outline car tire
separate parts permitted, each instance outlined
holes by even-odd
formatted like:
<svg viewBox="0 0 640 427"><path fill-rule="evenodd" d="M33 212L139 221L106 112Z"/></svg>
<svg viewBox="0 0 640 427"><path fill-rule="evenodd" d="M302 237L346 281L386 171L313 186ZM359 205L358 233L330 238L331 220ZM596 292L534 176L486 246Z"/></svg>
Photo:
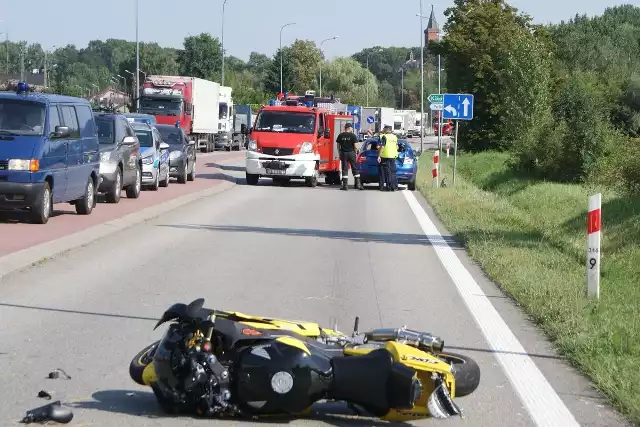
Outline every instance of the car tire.
<svg viewBox="0 0 640 427"><path fill-rule="evenodd" d="M192 166L191 172L187 175L187 180L190 181L194 181L196 176L196 159L194 159Z"/></svg>
<svg viewBox="0 0 640 427"><path fill-rule="evenodd" d="M151 190L154 191L158 191L160 186L160 182L159 178L160 174L159 170L158 170L154 184L151 186Z"/></svg>
<svg viewBox="0 0 640 427"><path fill-rule="evenodd" d="M136 167L136 181L131 185L127 187L126 192L127 198L135 199L139 198L141 190L141 178L142 180L140 167Z"/></svg>
<svg viewBox="0 0 640 427"><path fill-rule="evenodd" d="M257 185L259 180L259 175L255 174L246 173L246 181L248 185Z"/></svg>
<svg viewBox="0 0 640 427"><path fill-rule="evenodd" d="M116 179L105 195L105 198L108 203L117 203L120 201L122 188L122 169L118 166L116 175Z"/></svg>
<svg viewBox="0 0 640 427"><path fill-rule="evenodd" d="M86 187L84 196L82 198L75 201L75 205L76 213L80 215L90 215L95 205L96 194L95 189L95 185L93 177L89 176Z"/></svg>
<svg viewBox="0 0 640 427"><path fill-rule="evenodd" d="M407 186L408 190L413 191L417 190L416 189L416 178L415 178L407 184Z"/></svg>
<svg viewBox="0 0 640 427"><path fill-rule="evenodd" d="M46 224L52 215L53 211L53 203L52 192L49 183L45 181L43 189L40 198L36 202L33 207L30 215L30 219L32 223L39 224Z"/></svg>
<svg viewBox="0 0 640 427"><path fill-rule="evenodd" d="M187 180L187 170L188 166L185 162L185 165L182 173L177 179L179 184L186 184Z"/></svg>
<svg viewBox="0 0 640 427"><path fill-rule="evenodd" d="M170 178L168 170L166 176L164 180L160 182L160 186L164 188L168 187L169 186Z"/></svg>

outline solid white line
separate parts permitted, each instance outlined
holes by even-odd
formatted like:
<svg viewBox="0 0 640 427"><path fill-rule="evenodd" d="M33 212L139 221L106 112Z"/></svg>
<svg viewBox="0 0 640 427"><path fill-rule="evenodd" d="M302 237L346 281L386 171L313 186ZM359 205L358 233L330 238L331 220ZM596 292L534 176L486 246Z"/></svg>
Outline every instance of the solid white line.
<svg viewBox="0 0 640 427"><path fill-rule="evenodd" d="M409 205L428 240L433 244L433 248L455 285L459 293L483 334L488 344L495 352L494 354L533 420L537 426L562 427L579 427L579 424L530 357L525 355L526 351L471 275L451 248L442 237L439 231L412 193L408 191L402 191Z"/></svg>

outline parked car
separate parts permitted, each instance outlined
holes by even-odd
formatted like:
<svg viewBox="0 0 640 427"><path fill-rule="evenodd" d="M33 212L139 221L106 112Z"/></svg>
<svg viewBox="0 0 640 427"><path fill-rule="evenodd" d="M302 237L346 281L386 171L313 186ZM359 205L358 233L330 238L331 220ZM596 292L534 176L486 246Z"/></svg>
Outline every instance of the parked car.
<svg viewBox="0 0 640 427"><path fill-rule="evenodd" d="M95 191L99 178L99 160L100 152L93 114L89 103L86 99L42 93L30 94L28 85L20 82L16 92L0 92L0 210L27 210L30 221L41 224L46 224L53 213L53 204L67 202L74 205L78 214L87 215L91 213L96 204Z"/></svg>
<svg viewBox="0 0 640 427"><path fill-rule="evenodd" d="M399 184L406 184L409 190L415 191L418 168L417 160L418 156L407 139L398 139L398 156L396 160L397 179ZM380 140L377 136L366 140L361 146L360 153L357 158L357 163L362 183L371 183L375 182L380 183L380 168L377 160L378 156L378 147Z"/></svg>
<svg viewBox="0 0 640 427"><path fill-rule="evenodd" d="M196 152L194 140L189 140L183 129L177 126L165 125L155 125L162 137L163 141L169 145L169 169L170 177L176 177L179 183L183 184L189 181L194 181L196 173Z"/></svg>
<svg viewBox="0 0 640 427"><path fill-rule="evenodd" d="M94 113L96 123L98 130L98 138L100 145L100 175L101 181L97 191L104 193L108 203L119 203L122 189L126 190L126 197L136 199L140 196L142 176L142 165L140 153L140 144L132 128L126 118L122 114Z"/></svg>
<svg viewBox="0 0 640 427"><path fill-rule="evenodd" d="M124 113L123 115L126 117L129 122L142 123L144 123L152 125L156 125L157 123L155 116L149 114L137 113Z"/></svg>
<svg viewBox="0 0 640 427"><path fill-rule="evenodd" d="M142 185L156 191L161 187L168 187L170 179L169 174L169 150L170 146L162 141L162 138L155 126L145 123L135 122L130 124L135 133L140 144L142 163Z"/></svg>

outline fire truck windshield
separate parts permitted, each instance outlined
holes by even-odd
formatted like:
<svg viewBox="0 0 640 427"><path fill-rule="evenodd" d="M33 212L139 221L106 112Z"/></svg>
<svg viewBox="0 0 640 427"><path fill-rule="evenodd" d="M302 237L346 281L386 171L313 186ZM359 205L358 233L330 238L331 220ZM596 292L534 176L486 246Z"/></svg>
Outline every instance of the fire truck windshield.
<svg viewBox="0 0 640 427"><path fill-rule="evenodd" d="M315 115L308 113L300 113L289 111L267 111L259 112L254 129L260 132L277 132L290 133L313 134L315 127Z"/></svg>
<svg viewBox="0 0 640 427"><path fill-rule="evenodd" d="M176 116L181 114L182 110L182 100L161 99L146 97L142 97L140 104L140 112L158 115Z"/></svg>

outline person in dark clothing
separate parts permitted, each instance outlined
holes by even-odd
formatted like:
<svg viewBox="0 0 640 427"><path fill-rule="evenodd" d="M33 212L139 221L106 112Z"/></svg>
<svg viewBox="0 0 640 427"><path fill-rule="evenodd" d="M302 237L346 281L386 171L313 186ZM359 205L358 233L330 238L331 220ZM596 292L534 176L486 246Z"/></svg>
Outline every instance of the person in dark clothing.
<svg viewBox="0 0 640 427"><path fill-rule="evenodd" d="M396 171L396 159L398 155L398 144L397 137L392 133L391 126L388 125L384 127L380 140L378 161L381 167L381 174L382 178L381 183L385 182L386 186L381 186L380 191L394 191L399 189L398 187Z"/></svg>
<svg viewBox="0 0 640 427"><path fill-rule="evenodd" d="M342 184L340 189L346 191L348 188L348 168L350 165L355 182L354 188L361 190L365 190L360 180L360 175L357 168L356 159L358 152L358 138L353 132L353 128L351 124L347 123L343 132L339 134L336 140L338 145L340 155L342 178Z"/></svg>

